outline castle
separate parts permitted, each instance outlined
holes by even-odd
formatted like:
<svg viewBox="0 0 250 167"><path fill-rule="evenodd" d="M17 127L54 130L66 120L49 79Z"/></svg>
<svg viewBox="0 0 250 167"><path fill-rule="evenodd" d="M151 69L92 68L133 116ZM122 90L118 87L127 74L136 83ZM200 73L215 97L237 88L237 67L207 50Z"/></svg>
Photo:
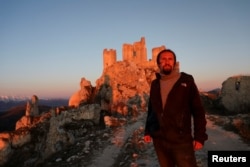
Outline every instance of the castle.
<svg viewBox="0 0 250 167"><path fill-rule="evenodd" d="M142 37L141 40L132 44L123 44L122 49L122 61L130 61L135 62L135 63L145 67L152 67L156 66L156 60L157 54L162 50L167 48L164 46L157 47L152 49L152 59L147 60L147 51L145 39L146 38ZM109 66L117 62L117 58L116 51L115 49L104 49L103 52L103 66L105 70L108 66Z"/></svg>

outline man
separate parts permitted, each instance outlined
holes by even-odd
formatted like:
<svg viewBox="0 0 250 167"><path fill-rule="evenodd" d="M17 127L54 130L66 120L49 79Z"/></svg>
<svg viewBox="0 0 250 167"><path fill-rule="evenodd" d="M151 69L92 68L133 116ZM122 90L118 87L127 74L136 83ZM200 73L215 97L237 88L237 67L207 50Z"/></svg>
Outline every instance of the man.
<svg viewBox="0 0 250 167"><path fill-rule="evenodd" d="M148 112L145 129L145 134L144 138L145 142L150 142L152 137L155 150L161 167L175 167L175 165L179 167L197 167L194 151L202 148L206 139L207 141L205 112L203 107L201 101L197 87L192 76L179 71L178 63L176 63L176 57L174 52L170 49L166 49L157 54L157 63L160 73L156 73L156 79L152 81L151 85L149 102L148 107ZM192 131L192 119L193 121L193 134Z"/></svg>

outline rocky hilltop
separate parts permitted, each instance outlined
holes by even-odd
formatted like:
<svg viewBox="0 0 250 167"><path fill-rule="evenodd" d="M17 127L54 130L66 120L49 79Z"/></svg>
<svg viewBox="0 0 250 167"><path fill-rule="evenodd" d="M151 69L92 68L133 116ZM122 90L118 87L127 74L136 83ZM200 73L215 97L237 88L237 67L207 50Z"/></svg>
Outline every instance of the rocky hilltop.
<svg viewBox="0 0 250 167"><path fill-rule="evenodd" d="M102 75L96 82L95 102L101 104L104 110L109 110L112 112L117 112L123 115L131 115L134 110L145 110L147 103L149 93L149 89L151 81L155 78L155 74L156 70L155 68L148 68L150 67L145 68L133 62L122 61L114 64L110 66L105 69Z"/></svg>
<svg viewBox="0 0 250 167"><path fill-rule="evenodd" d="M36 166L43 162L47 158L57 152L67 148L68 146L73 145L77 142L79 138L86 136L91 128L95 127L99 129L107 126L111 127L116 126L120 126L126 122L131 118L137 117L141 111L145 111L146 108L150 84L154 76L156 69L150 68L144 68L132 62L122 61L124 62L118 62L106 68L101 77L96 82L96 88L91 88L88 81L84 78L81 79L81 89L71 96L73 98L68 101L75 105L58 108L45 112L38 115L37 106L37 101L31 103L27 103L26 113L16 124L16 130L11 132L5 132L0 134L0 160L1 164L7 163L11 164L14 162L10 159L16 158L16 162L14 164L22 162L21 166ZM32 100L36 97L35 95Z"/></svg>
<svg viewBox="0 0 250 167"><path fill-rule="evenodd" d="M147 65L140 63L127 60L114 62L105 67L101 76L96 82L96 87L93 87L88 80L83 77L80 82L80 90L74 93L69 100L69 106L57 107L46 112L40 113L37 109L38 102L33 102L36 96L32 97L31 102L27 103L25 115L16 123L16 131L4 132L0 134L0 165L5 165L14 166L17 164L20 166L37 166L43 163L49 157L55 153L61 151L74 144L81 138L91 133L89 129L101 129L104 127L112 127L122 125L131 119L137 117L141 111L145 111L147 104L149 89L150 84L155 75L156 67L151 64ZM133 52L133 47L129 50ZM138 50L138 42L136 45Z"/></svg>
<svg viewBox="0 0 250 167"><path fill-rule="evenodd" d="M145 39L142 40L131 45L128 44L124 45L124 60L117 62L112 49L112 54L105 49L105 67L101 76L96 80L96 87L93 87L89 81L83 77L80 81L80 89L73 94L69 100L69 105L55 108L41 113L37 110L38 98L32 99L31 103L27 103L26 111L22 118L16 122L16 131L0 133L0 165L11 166L54 166L62 161L65 156L67 166L74 164L78 167L77 161L85 157L87 161L81 163L85 164L92 154L90 146L98 151L98 147L102 147L100 143L105 142L111 133L104 127L119 127L122 125L127 125L135 120L140 116L144 114L144 119L149 93L150 83L155 77L155 73L158 67L150 61L145 60ZM222 84L222 88L220 93L211 100L215 101L219 101L224 108L230 111L243 112L249 112L249 105L250 101L249 97L250 79L249 75L239 77L231 77ZM50 164L45 162L56 153L61 153L60 157L56 157ZM132 143L135 139L131 139L128 145L124 146L127 149L132 150ZM144 146L143 139L136 137L139 145ZM66 156L69 148L74 152L74 156ZM139 127L138 134L142 136L144 127ZM153 56L158 51L166 47L153 49ZM137 54L141 58L134 58ZM120 145L118 138L116 144ZM107 58L112 55L112 60ZM203 97L209 97L203 93ZM127 156L122 158L128 159ZM144 63L140 62L142 59Z"/></svg>

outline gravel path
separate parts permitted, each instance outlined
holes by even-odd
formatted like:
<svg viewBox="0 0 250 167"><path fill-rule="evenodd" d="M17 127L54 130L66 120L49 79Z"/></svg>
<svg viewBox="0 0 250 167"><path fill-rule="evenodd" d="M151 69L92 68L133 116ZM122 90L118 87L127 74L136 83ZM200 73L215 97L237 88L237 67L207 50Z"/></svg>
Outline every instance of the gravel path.
<svg viewBox="0 0 250 167"><path fill-rule="evenodd" d="M60 167L64 166L79 167L117 167L117 166L124 167L158 167L158 161L152 143L146 144L143 139L145 120L145 113L143 113L132 121L120 127L111 128L107 128L103 130L99 130L97 129L87 136L78 140L76 144L68 149L56 154L49 159L41 166L47 166ZM207 118L207 132L209 137L203 149L196 152L197 161L198 167L207 167L207 151L218 150L250 150L250 147L241 140L239 136L232 132L225 131L225 130L218 126L213 124L214 123Z"/></svg>

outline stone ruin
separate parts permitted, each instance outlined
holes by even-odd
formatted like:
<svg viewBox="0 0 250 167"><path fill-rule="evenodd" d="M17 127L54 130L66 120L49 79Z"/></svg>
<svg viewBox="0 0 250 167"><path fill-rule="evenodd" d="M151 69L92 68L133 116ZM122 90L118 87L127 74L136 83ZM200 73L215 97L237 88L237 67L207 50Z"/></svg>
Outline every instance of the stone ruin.
<svg viewBox="0 0 250 167"><path fill-rule="evenodd" d="M114 82L118 82L122 83L127 81L121 81L125 78L130 81L133 76L135 83L132 83L132 85L138 84L137 79L143 76L146 82L145 83L147 88L146 93L148 90L148 83L153 79L148 79L154 77L145 77L149 72L143 71L149 69L147 70L153 69L157 70L156 58L158 53L162 50L167 48L164 46L156 47L152 49L152 59L147 60L147 51L145 39L143 36L140 41L135 42L132 44L126 44L128 43L123 44L122 53L123 61L117 61L117 55L115 49L103 49L103 74L100 78L104 77L108 75L112 81L117 79L114 79L119 75L123 75L121 80ZM76 92L70 97L68 106L77 107L82 104L93 103L93 99L95 98L96 94L101 94L98 89L100 89L101 85L107 85L104 82L100 83L100 79L97 80L96 87L95 91L90 82L83 77L80 82L80 90ZM104 105L112 106L112 104L106 104L102 98L101 102L97 102L104 108L108 107ZM138 67L145 70L140 71L141 76L135 75L134 71L138 71ZM118 97L111 98L111 94L107 93L110 96L108 102L112 98L112 103L117 103L118 100L114 99ZM115 86L108 92L112 92L115 94L116 90ZM129 96L135 96L134 92ZM101 92L105 90L103 86ZM123 84L120 84L120 88ZM112 67L112 69L108 68ZM131 89L126 89L129 90Z"/></svg>
<svg viewBox="0 0 250 167"><path fill-rule="evenodd" d="M38 106L38 99L35 95L31 97L31 102L27 101L26 111L25 115L16 123L16 130L12 132L8 132L0 133L0 166L10 160L13 154L18 154L18 150L25 152L27 147L32 146L28 153L36 152L38 156L34 156L31 160L33 164L44 159L54 153L61 150L67 146L76 143L78 136L84 136L88 131L88 127L85 127L86 121L90 121L96 124L107 126L116 126L123 125L127 120L127 115L136 116L139 110L145 109L148 96L149 84L153 77L154 70L151 70L151 67L157 67L155 63L156 56L158 52L165 48L164 46L152 49L153 55L151 60L147 61L147 56L145 38L141 38L141 40L132 44L123 44L123 61L116 61L116 51L104 49L103 58L104 68L102 76L96 82L95 89L87 79L81 77L80 86L80 90L76 91L70 98L67 108L59 108L53 109L44 113L39 113ZM82 124L82 128L72 129L67 129L68 125ZM115 111L119 116L106 114L106 111ZM30 164L30 160L24 163Z"/></svg>
<svg viewBox="0 0 250 167"><path fill-rule="evenodd" d="M49 111L41 113L38 115L30 115L29 109L30 105L27 105L26 115L21 118L17 123L15 131L5 132L0 133L0 166L5 165L10 161L12 163L14 157L16 162L20 161L20 157L24 158L19 166L36 166L41 162L54 153L62 150L68 146L76 143L79 138L83 137L88 134L90 130L94 125L98 125L100 120L100 112L101 110L99 104L90 104L88 105L80 106L77 108L63 108L65 109L59 108L61 112L58 112L58 107L56 110L52 109ZM75 124L77 126L75 129Z"/></svg>
<svg viewBox="0 0 250 167"><path fill-rule="evenodd" d="M112 49L108 50L104 48L103 55L103 63L104 67L102 76L96 82L96 87L94 91L91 82L81 77L80 86L80 90L76 91L71 97L69 101L69 108L57 108L40 115L38 108L38 97L34 95L27 103L25 115L16 124L16 130L13 132L0 133L0 165L4 164L7 160L11 159L12 154L21 149L28 150L24 147L31 143L33 150L40 157L35 157L33 161L43 160L47 157L69 145L75 144L79 135L81 137L88 133L88 127L81 125L82 128L74 129L66 129L67 125L83 124L82 120L90 120L95 124L100 124L101 117L103 116L106 126L114 126L114 124L123 125L127 120L127 115L135 116L139 110L144 111L147 106L148 95L149 91L149 86L154 77L156 65L156 57L159 52L165 48L165 46L157 47L152 49L152 59L147 61L147 53L146 49L145 38L141 38L141 40L132 44L123 44L123 61L116 61L116 50ZM227 110L234 112L244 111L249 112L250 106L250 76L235 76L229 78L223 82L220 96L222 103ZM102 115L102 111L109 111L115 111L124 117L118 118ZM95 104L87 104L90 102ZM38 141L35 143L31 142Z"/></svg>
<svg viewBox="0 0 250 167"><path fill-rule="evenodd" d="M222 83L222 87L220 97L222 105L223 105L228 112L235 113L250 113L250 76L237 75L239 76L234 76L230 77Z"/></svg>
<svg viewBox="0 0 250 167"><path fill-rule="evenodd" d="M82 79L81 77L80 86L80 90L76 92L71 96L69 100L69 104L67 105L74 107L79 107L80 104L85 104L90 103L91 98L92 94L92 86L90 81L85 79L84 76Z"/></svg>
<svg viewBox="0 0 250 167"><path fill-rule="evenodd" d="M31 103L29 100L27 103L26 110L26 114L24 115L29 116L38 116L39 114L38 104L39 100L37 96L35 95L34 94L31 98Z"/></svg>
<svg viewBox="0 0 250 167"><path fill-rule="evenodd" d="M145 110L146 105L149 92L150 83L155 77L155 72L158 71L156 60L157 56L159 52L167 48L164 46L156 47L152 49L152 58L148 60L147 55L147 51L145 38L141 37L140 41L137 41L132 44L124 43L122 47L122 61L117 61L117 55L115 49L104 49L103 54L103 72L101 77L96 80L95 102L99 103L104 110L107 110L127 116L128 115L133 115L140 110Z"/></svg>
<svg viewBox="0 0 250 167"><path fill-rule="evenodd" d="M16 126L15 128L16 130L22 127L31 126L32 126L34 118L40 115L39 114L38 101L39 101L37 96L35 95L34 94L31 98L31 101L27 101L26 109L25 114L21 119L16 122Z"/></svg>
<svg viewBox="0 0 250 167"><path fill-rule="evenodd" d="M136 63L146 67L152 67L156 66L156 60L157 54L162 50L167 48L164 46L156 47L152 49L152 59L147 60L147 50L146 46L145 37L142 37L140 41L135 42L132 44L126 44L128 43L123 44L122 49L122 61L127 61ZM117 57L116 50L114 49L104 49L103 52L103 68L105 69L109 66L116 63L117 61Z"/></svg>

